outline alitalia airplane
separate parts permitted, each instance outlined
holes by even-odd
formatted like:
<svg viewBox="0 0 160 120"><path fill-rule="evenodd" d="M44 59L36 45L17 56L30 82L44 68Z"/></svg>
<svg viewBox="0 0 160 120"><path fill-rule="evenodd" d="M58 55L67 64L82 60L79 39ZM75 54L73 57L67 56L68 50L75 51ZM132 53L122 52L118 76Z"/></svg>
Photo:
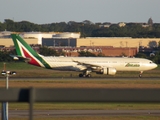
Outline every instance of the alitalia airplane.
<svg viewBox="0 0 160 120"><path fill-rule="evenodd" d="M141 58L137 58L117 57L64 57L48 56L44 56L39 54L31 48L31 46L26 43L18 34L11 34L14 44L16 49L17 55L11 56L15 59L22 59L29 63L30 64L41 67L45 67L44 68L64 71L74 71L83 72L79 74L79 77L91 77L91 72L95 72L98 74L115 75L117 71L138 71L140 72L139 77L141 77L144 70L145 71L150 70L155 68L158 66L150 60Z"/></svg>

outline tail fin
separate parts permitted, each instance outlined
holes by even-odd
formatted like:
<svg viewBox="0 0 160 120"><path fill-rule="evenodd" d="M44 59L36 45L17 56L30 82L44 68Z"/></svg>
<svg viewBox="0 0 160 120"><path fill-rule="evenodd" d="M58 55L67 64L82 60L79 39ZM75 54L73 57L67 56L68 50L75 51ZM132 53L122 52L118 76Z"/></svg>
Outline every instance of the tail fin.
<svg viewBox="0 0 160 120"><path fill-rule="evenodd" d="M29 45L17 34L11 34L11 36L13 40L16 50L18 57L22 58L23 56L23 58L28 60L28 64L29 62L30 64L43 67L50 68L50 67L40 55L32 49L30 45Z"/></svg>

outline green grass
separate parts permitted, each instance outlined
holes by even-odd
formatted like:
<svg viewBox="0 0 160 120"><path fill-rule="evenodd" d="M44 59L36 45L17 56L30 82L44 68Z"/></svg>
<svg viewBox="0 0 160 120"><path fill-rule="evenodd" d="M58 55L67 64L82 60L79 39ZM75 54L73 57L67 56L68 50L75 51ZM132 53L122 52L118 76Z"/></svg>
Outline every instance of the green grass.
<svg viewBox="0 0 160 120"><path fill-rule="evenodd" d="M32 65L27 64L29 63L21 62L0 62L0 68L2 68L3 70L4 66L5 66L7 70L24 70L37 69L37 67Z"/></svg>
<svg viewBox="0 0 160 120"><path fill-rule="evenodd" d="M90 102L92 103L84 102L86 103L34 103L34 110L159 110L160 108L160 104L158 103L102 103L104 102L100 103L94 103ZM29 104L27 103L9 103L9 109L12 110L28 110L29 108Z"/></svg>

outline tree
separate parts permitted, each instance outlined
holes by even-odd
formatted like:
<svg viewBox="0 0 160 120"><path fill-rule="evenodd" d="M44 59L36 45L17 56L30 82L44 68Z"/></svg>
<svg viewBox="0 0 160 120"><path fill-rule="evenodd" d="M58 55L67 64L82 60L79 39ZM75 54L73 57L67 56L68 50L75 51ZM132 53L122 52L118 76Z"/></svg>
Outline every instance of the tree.
<svg viewBox="0 0 160 120"><path fill-rule="evenodd" d="M4 31L5 29L5 28L4 24L0 22L0 31Z"/></svg>
<svg viewBox="0 0 160 120"><path fill-rule="evenodd" d="M9 19L5 19L5 22L4 23L6 28L5 29L9 31L14 31L16 29L15 26L15 22L14 21Z"/></svg>
<svg viewBox="0 0 160 120"><path fill-rule="evenodd" d="M43 47L40 47L39 53L46 56L58 56L59 55L56 51L45 46L41 46Z"/></svg>
<svg viewBox="0 0 160 120"><path fill-rule="evenodd" d="M90 52L86 51L81 51L80 53L79 51L79 56L80 56L83 57L81 56L86 57L95 57L96 55Z"/></svg>
<svg viewBox="0 0 160 120"><path fill-rule="evenodd" d="M81 33L81 37L124 37L143 38L159 38L160 36L160 24L158 23L153 23L153 21L152 20L148 21L148 22L153 25L149 27L142 27L142 23L126 23L126 26L122 27L119 27L118 24L104 23L102 24L110 24L110 26L109 28L101 27L100 29L99 25L101 25L101 23L95 24L88 20L82 21L84 22L79 22L71 21L67 23L64 22L47 24L35 24L27 21L15 22L14 21L6 18L4 23L0 23L0 31L4 31L5 30L9 31L24 32L40 31L43 32L79 32Z"/></svg>
<svg viewBox="0 0 160 120"><path fill-rule="evenodd" d="M147 58L147 55L143 53L138 53L135 57L143 58Z"/></svg>
<svg viewBox="0 0 160 120"><path fill-rule="evenodd" d="M157 42L153 40L152 42L151 40L148 44L149 47L152 48L157 48L158 46Z"/></svg>
<svg viewBox="0 0 160 120"><path fill-rule="evenodd" d="M0 51L0 57L1 55L0 60L0 62L9 62L13 61L13 59L10 55L11 52L5 51Z"/></svg>

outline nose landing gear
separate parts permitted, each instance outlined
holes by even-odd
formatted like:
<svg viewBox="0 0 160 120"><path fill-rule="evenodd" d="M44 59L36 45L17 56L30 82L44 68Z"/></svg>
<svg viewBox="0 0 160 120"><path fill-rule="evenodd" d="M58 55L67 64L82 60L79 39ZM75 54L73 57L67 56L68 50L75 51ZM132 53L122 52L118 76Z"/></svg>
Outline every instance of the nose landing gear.
<svg viewBox="0 0 160 120"><path fill-rule="evenodd" d="M139 78L143 77L142 76L143 71L140 71Z"/></svg>

